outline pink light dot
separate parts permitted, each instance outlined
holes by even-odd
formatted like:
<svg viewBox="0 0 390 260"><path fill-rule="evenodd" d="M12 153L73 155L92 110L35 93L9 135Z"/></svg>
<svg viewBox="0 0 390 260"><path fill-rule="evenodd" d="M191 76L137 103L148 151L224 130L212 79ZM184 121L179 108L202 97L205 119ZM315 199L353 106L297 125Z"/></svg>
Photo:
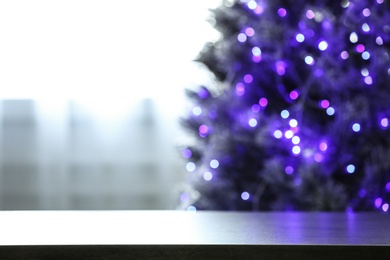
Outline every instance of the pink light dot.
<svg viewBox="0 0 390 260"><path fill-rule="evenodd" d="M250 74L246 74L244 77L244 81L247 83L251 83L253 80L253 76Z"/></svg>
<svg viewBox="0 0 390 260"><path fill-rule="evenodd" d="M363 13L364 16L367 17L371 15L371 11L367 8L365 8L362 13Z"/></svg>
<svg viewBox="0 0 390 260"><path fill-rule="evenodd" d="M313 19L315 17L315 13L311 10L307 10L306 15L307 18L309 19Z"/></svg>
<svg viewBox="0 0 390 260"><path fill-rule="evenodd" d="M256 14L262 14L264 10L264 8L262 6L258 5L254 11Z"/></svg>
<svg viewBox="0 0 390 260"><path fill-rule="evenodd" d="M281 61L277 61L279 62L276 62L276 70L278 75L283 76L285 73L285 66L286 66L285 62Z"/></svg>
<svg viewBox="0 0 390 260"><path fill-rule="evenodd" d="M372 77L370 76L368 76L364 78L364 82L368 85L372 85L373 83Z"/></svg>
<svg viewBox="0 0 390 260"><path fill-rule="evenodd" d="M289 95L292 100L296 100L299 96L299 94L296 90L292 90L294 91L291 91Z"/></svg>
<svg viewBox="0 0 390 260"><path fill-rule="evenodd" d="M240 96L244 95L245 91L245 87L243 83L237 83L236 86L236 93L239 97Z"/></svg>
<svg viewBox="0 0 390 260"><path fill-rule="evenodd" d="M382 118L380 123L382 127L387 128L389 126L389 122L388 118Z"/></svg>
<svg viewBox="0 0 390 260"><path fill-rule="evenodd" d="M205 125L201 125L199 128L199 133L204 134L206 134L208 131L208 127Z"/></svg>
<svg viewBox="0 0 390 260"><path fill-rule="evenodd" d="M381 4L385 1L383 0L377 0L378 5L379 4Z"/></svg>
<svg viewBox="0 0 390 260"><path fill-rule="evenodd" d="M327 143L323 142L321 142L319 146L319 148L321 151L325 151L329 148L328 147Z"/></svg>
<svg viewBox="0 0 390 260"><path fill-rule="evenodd" d="M256 63L259 63L261 60L261 56L252 56L252 61Z"/></svg>
<svg viewBox="0 0 390 260"><path fill-rule="evenodd" d="M356 51L360 53L364 52L365 48L366 47L362 44L358 44L356 47Z"/></svg>
<svg viewBox="0 0 390 260"><path fill-rule="evenodd" d="M323 100L320 102L320 106L325 109L329 107L330 105L330 104L328 100Z"/></svg>
<svg viewBox="0 0 390 260"><path fill-rule="evenodd" d="M385 212L387 212L389 208L389 204L386 203L382 205L382 210Z"/></svg>
<svg viewBox="0 0 390 260"><path fill-rule="evenodd" d="M268 105L268 100L265 98L261 98L259 101L260 106L265 107Z"/></svg>
<svg viewBox="0 0 390 260"><path fill-rule="evenodd" d="M323 155L319 153L316 153L314 156L314 160L319 163L323 161Z"/></svg>
<svg viewBox="0 0 390 260"><path fill-rule="evenodd" d="M345 60L349 58L349 55L347 51L343 51L343 53L342 51L340 55L341 57L341 58Z"/></svg>
<svg viewBox="0 0 390 260"><path fill-rule="evenodd" d="M287 13L286 9L282 8L279 8L278 10L278 14L280 17L284 17L288 14Z"/></svg>
<svg viewBox="0 0 390 260"><path fill-rule="evenodd" d="M250 37L254 36L255 32L253 28L249 27L247 29L246 27L245 34L249 37Z"/></svg>

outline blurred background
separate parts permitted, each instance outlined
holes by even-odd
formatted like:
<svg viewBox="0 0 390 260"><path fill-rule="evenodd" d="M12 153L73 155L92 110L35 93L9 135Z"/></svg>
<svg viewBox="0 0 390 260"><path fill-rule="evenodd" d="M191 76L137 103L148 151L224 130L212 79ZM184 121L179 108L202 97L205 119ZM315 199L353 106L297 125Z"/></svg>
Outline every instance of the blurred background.
<svg viewBox="0 0 390 260"><path fill-rule="evenodd" d="M93 0L68 0L64 1L42 0L0 1L0 210L32 209L173 209L177 206L178 196L186 173L185 166L177 147L186 141L187 136L179 124L179 117L187 112L184 89L210 80L210 75L192 61L207 41L212 41L219 36L205 19L209 16L208 9L220 5L220 0L181 1L177 0L157 1Z"/></svg>

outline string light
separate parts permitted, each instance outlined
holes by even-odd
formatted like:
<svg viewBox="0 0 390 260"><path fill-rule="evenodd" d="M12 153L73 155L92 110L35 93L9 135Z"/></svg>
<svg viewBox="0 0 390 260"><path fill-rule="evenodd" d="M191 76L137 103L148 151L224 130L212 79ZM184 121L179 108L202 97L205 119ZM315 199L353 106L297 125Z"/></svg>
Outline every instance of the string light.
<svg viewBox="0 0 390 260"><path fill-rule="evenodd" d="M215 159L214 159L210 161L210 167L214 169L215 169L219 167L219 161Z"/></svg>
<svg viewBox="0 0 390 260"><path fill-rule="evenodd" d="M353 164L349 164L346 168L346 172L350 174L354 173L356 168L355 167Z"/></svg>
<svg viewBox="0 0 390 260"><path fill-rule="evenodd" d="M244 191L245 192L242 192L241 196L242 200L248 200L250 198L250 194L248 192Z"/></svg>
<svg viewBox="0 0 390 260"><path fill-rule="evenodd" d="M194 107L192 111L195 116L197 116L201 115L202 111L203 110L199 107Z"/></svg>
<svg viewBox="0 0 390 260"><path fill-rule="evenodd" d="M280 139L283 135L283 133L279 130L275 130L273 135L274 135L275 138Z"/></svg>
<svg viewBox="0 0 390 260"><path fill-rule="evenodd" d="M204 180L209 181L213 178L213 176L211 172L205 172L203 176Z"/></svg>
<svg viewBox="0 0 390 260"><path fill-rule="evenodd" d="M287 110L282 110L280 114L283 119L287 119L290 115L289 111Z"/></svg>
<svg viewBox="0 0 390 260"><path fill-rule="evenodd" d="M195 171L196 167L195 163L191 162L188 162L186 165L186 169L188 172L192 172Z"/></svg>
<svg viewBox="0 0 390 260"><path fill-rule="evenodd" d="M291 166L287 166L285 169L285 173L289 175L293 174L294 170L295 169Z"/></svg>

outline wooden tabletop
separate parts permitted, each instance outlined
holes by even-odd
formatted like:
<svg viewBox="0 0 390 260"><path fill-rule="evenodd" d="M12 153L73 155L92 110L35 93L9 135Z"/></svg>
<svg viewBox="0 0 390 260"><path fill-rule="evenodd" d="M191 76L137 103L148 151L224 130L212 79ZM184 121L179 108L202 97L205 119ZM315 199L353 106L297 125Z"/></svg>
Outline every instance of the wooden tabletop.
<svg viewBox="0 0 390 260"><path fill-rule="evenodd" d="M217 212L209 211L199 212L171 211L2 211L0 215L0 256L19 256L26 254L39 257L43 254L59 254L50 256L55 257L62 256L67 259L95 252L95 259L103 259L106 254L111 252L110 259L126 259L130 255L141 259L147 254L149 259L172 259L177 256L194 259L212 254L228 259L244 256L267 256L273 259L298 259L308 254L320 259L332 252L332 259L343 259L336 257L371 255L377 257L388 256L382 259L390 259L390 215L379 213L315 213L273 212L268 213L240 212Z"/></svg>

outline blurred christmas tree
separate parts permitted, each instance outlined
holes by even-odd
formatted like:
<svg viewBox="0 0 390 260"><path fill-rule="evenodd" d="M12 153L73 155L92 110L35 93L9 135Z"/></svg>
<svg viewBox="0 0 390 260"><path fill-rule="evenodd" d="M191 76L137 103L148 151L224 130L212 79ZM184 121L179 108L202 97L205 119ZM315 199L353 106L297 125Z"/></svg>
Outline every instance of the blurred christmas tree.
<svg viewBox="0 0 390 260"><path fill-rule="evenodd" d="M212 10L214 27L222 34L217 42L207 44L198 57L199 62L215 75L216 84L187 91L194 104L191 114L184 119L185 126L197 136L193 144L183 148L182 153L186 159L192 187L200 196L182 193L182 204L198 209L233 210L372 210L389 211L390 194L390 3L386 0L357 0L353 1L315 0L249 0L234 1L223 1L220 7Z"/></svg>

